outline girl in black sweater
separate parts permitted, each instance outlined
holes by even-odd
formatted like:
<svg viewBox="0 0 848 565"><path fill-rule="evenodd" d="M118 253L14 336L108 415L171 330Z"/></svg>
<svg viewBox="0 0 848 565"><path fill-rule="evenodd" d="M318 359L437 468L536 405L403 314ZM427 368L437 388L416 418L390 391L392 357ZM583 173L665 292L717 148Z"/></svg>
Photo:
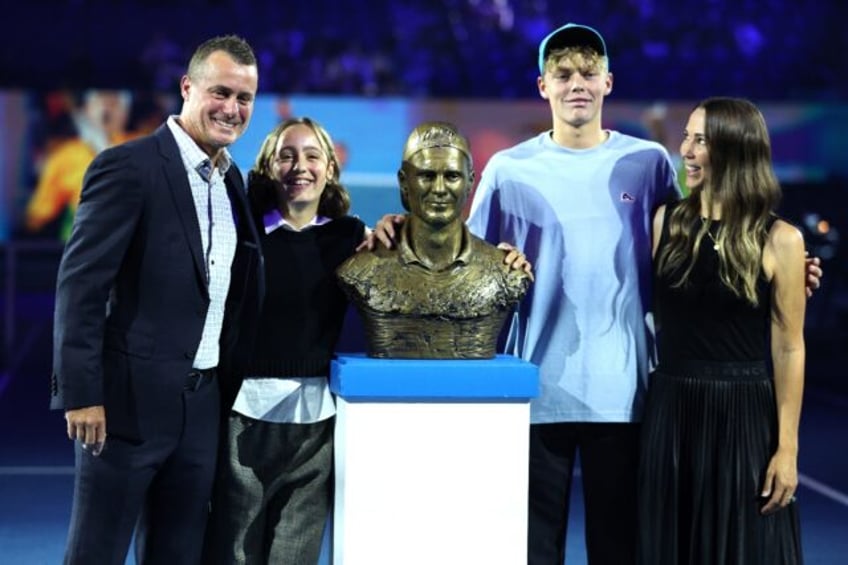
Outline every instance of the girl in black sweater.
<svg viewBox="0 0 848 565"><path fill-rule="evenodd" d="M351 203L347 192L339 182L340 169L332 141L323 127L309 118L286 119L267 136L248 178L248 192L261 237L265 262L265 291L261 317L252 329L252 354L241 372L242 382L236 395L223 433L207 554L223 563L317 563L325 521L332 503L333 431L335 408L328 384L329 366L348 304L336 281L334 272L364 238L365 226L360 220L347 215Z"/></svg>

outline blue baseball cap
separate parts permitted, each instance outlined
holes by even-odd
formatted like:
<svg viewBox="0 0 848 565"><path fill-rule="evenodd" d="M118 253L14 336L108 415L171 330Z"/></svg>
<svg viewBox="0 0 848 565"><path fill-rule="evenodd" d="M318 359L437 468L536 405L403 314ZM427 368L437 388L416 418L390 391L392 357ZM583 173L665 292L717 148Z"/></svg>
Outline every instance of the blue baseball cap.
<svg viewBox="0 0 848 565"><path fill-rule="evenodd" d="M599 32L591 27L573 23L567 23L547 35L541 42L539 46L538 62L540 73L544 73L544 66L545 60L551 51L565 47L576 46L585 46L592 49L602 56L608 57L605 41Z"/></svg>

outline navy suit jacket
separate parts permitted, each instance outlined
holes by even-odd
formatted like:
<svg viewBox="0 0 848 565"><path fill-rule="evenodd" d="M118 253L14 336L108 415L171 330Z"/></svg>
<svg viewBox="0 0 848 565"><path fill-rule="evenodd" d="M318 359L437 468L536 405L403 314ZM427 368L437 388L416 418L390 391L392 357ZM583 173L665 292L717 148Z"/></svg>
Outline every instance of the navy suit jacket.
<svg viewBox="0 0 848 565"><path fill-rule="evenodd" d="M174 137L165 124L153 134L104 151L95 158L86 174L74 226L59 267L54 322L54 351L51 407L67 410L95 405L105 405L107 435L141 441L182 417L182 391L197 350L210 301L207 286L200 231L188 178ZM226 184L237 228L238 242L233 264L221 342L219 376L225 397L230 397L239 386L229 370L245 352L237 349L239 319L255 319L264 285L263 265L258 236L250 213L240 172L234 164L226 174Z"/></svg>

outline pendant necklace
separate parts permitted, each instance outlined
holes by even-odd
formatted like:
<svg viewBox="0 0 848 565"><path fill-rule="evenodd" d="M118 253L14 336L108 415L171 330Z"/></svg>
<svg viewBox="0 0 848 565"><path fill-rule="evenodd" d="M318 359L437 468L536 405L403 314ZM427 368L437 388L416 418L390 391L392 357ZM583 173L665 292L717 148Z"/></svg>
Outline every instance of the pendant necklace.
<svg viewBox="0 0 848 565"><path fill-rule="evenodd" d="M710 228L709 226L706 232L709 238L713 243L713 249L717 251L720 249L720 246L716 239L711 232ZM701 219L702 223L706 223L707 221L708 220L702 217Z"/></svg>

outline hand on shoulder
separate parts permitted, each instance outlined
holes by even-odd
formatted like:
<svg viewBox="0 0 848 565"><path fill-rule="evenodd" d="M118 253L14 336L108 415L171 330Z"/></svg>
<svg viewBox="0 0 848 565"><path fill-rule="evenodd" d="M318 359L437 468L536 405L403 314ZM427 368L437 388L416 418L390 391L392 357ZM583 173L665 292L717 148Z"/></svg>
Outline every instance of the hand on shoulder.
<svg viewBox="0 0 848 565"><path fill-rule="evenodd" d="M390 249L393 247L396 240L396 227L400 227L404 222L406 218L404 214L385 214L377 223L374 229L366 229L366 233L364 239L357 248L357 252L364 250L374 250L375 246L378 242L384 247Z"/></svg>
<svg viewBox="0 0 848 565"><path fill-rule="evenodd" d="M531 282L534 281L534 277L532 269L532 264L522 252L512 245L506 242L501 242L496 246L500 249L506 252L503 261L512 270L520 270L528 276Z"/></svg>

